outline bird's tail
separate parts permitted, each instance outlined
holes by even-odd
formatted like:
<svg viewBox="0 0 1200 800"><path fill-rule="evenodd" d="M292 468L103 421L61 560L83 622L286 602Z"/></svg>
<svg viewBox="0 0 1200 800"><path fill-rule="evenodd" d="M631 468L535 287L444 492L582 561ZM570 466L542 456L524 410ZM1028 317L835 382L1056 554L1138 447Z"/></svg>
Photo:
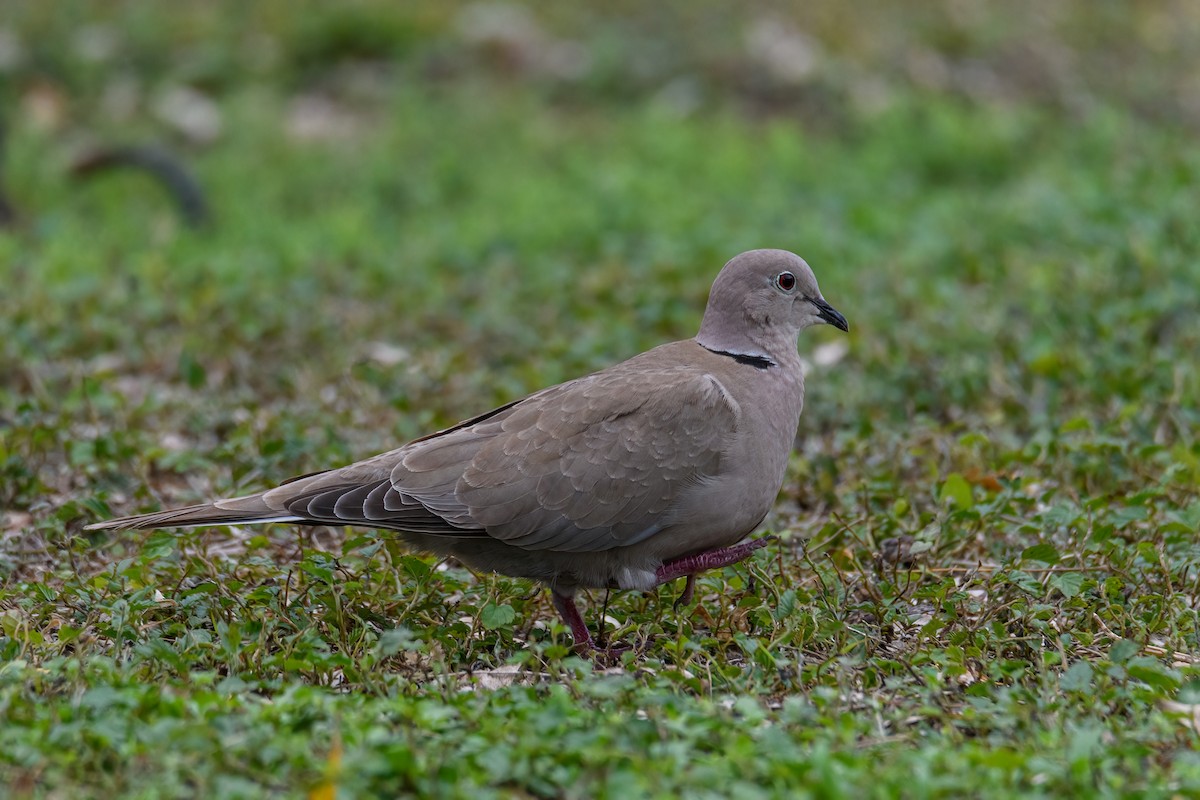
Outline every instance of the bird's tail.
<svg viewBox="0 0 1200 800"><path fill-rule="evenodd" d="M148 529L221 525L258 524L273 522L295 522L303 519L267 505L259 494L141 515L125 516L87 525L86 530Z"/></svg>

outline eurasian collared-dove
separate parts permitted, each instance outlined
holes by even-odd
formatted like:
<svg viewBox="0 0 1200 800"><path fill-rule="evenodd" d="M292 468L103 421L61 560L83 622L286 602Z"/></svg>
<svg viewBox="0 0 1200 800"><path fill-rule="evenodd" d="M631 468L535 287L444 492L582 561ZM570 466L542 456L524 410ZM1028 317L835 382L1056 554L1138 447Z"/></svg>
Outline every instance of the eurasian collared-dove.
<svg viewBox="0 0 1200 800"><path fill-rule="evenodd" d="M714 281L698 336L666 344L594 374L554 386L367 460L295 479L259 494L88 525L89 529L149 528L277 522L360 526L396 530L416 550L454 557L472 568L545 582L580 651L590 649L593 641L572 597L578 588L646 589L686 576L688 598L694 573L739 562L760 546L763 540L738 543L762 522L779 492L804 401L803 373L795 342L800 330L824 322L848 331L847 320L824 300L811 270L802 258L782 250L754 250L730 259Z"/></svg>

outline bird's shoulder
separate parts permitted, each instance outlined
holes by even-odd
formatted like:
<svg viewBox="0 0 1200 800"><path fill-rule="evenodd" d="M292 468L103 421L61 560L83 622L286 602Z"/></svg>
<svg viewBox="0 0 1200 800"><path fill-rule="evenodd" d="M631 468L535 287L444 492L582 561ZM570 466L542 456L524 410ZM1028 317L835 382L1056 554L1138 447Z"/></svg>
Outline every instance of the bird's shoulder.
<svg viewBox="0 0 1200 800"><path fill-rule="evenodd" d="M737 433L741 409L718 377L693 360L681 358L690 352L686 342L659 347L609 368L547 389L401 448L394 459L390 476L394 485L418 492L428 487L497 487L514 485L516 477L564 475L575 483L601 476L614 479L621 475L638 473L638 482L654 483L688 479L715 471L730 438Z"/></svg>
<svg viewBox="0 0 1200 800"><path fill-rule="evenodd" d="M508 409L505 415L505 427L519 427L527 417L558 416L582 421L628 414L636 410L685 412L693 408L713 409L730 399L728 390L713 370L707 351L690 341L666 344L600 371L538 392Z"/></svg>
<svg viewBox="0 0 1200 800"><path fill-rule="evenodd" d="M741 411L715 371L707 368L699 348L685 342L662 346L613 367L541 391L375 457L281 489L281 500L314 518L369 522L378 526L457 536L480 531L523 548L589 551L636 543L663 529L683 488L721 473L723 457L738 428Z"/></svg>

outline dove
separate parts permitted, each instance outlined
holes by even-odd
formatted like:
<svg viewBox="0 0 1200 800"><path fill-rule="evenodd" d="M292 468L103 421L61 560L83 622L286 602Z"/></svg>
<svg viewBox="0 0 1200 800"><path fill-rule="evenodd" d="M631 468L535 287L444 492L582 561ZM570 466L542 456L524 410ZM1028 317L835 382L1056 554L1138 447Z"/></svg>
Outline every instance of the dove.
<svg viewBox="0 0 1200 800"><path fill-rule="evenodd" d="M767 539L746 540L765 519L781 489L804 403L804 371L796 345L800 331L824 323L848 332L847 319L825 300L808 263L789 251L766 249L745 252L726 262L713 283L697 336L664 344L601 371L539 391L365 460L293 479L259 493L87 525L89 530L138 529L278 523L355 526L396 532L412 550L456 559L471 568L544 583L580 654L591 652L595 644L574 599L578 589L648 590L679 578L687 578L681 602L690 602L695 574L743 561Z"/></svg>

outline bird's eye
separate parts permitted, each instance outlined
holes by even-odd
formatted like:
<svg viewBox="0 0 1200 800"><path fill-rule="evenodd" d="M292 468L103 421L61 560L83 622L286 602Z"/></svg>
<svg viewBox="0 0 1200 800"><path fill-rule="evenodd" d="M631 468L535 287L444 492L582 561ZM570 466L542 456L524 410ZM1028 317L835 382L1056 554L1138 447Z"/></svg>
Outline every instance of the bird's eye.
<svg viewBox="0 0 1200 800"><path fill-rule="evenodd" d="M778 288L786 292L790 292L794 290L797 284L797 280L794 274L788 271L784 271L775 277L775 283Z"/></svg>

